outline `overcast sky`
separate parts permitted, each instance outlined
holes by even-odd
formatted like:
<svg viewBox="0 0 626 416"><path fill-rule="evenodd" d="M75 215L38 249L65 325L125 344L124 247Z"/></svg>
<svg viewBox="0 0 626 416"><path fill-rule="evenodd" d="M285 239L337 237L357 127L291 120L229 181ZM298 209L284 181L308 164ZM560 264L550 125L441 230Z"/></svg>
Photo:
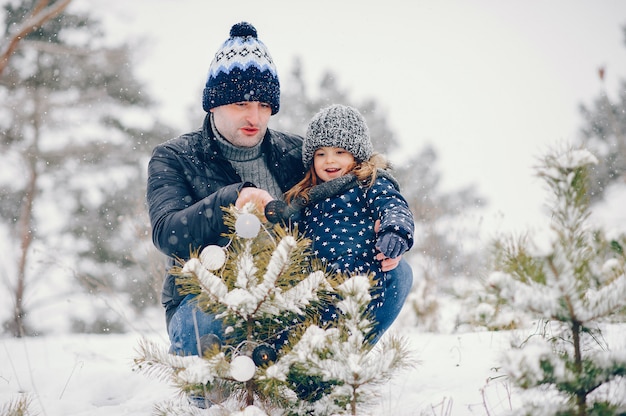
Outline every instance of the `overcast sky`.
<svg viewBox="0 0 626 416"><path fill-rule="evenodd" d="M439 153L439 169L445 190L473 184L490 200L490 209L483 217L486 227L519 230L537 223L545 195L541 183L533 177L535 161L552 145L575 139L582 124L577 106L590 103L604 88L596 73L600 65L606 67L605 85L609 95L616 98L619 80L626 77L626 50L622 28L626 23L626 0L524 0L506 1L494 0L416 1L318 0L309 2L240 0L219 2L199 0L74 0L71 7L88 7L104 19L111 36L119 40L142 41L138 58L140 75L148 80L151 94L163 103L162 116L171 124L180 125L181 131L189 129L188 108L200 104L200 96L212 56L226 39L233 22L250 21L273 56L281 76L291 69L294 55L302 58L306 77L313 84L326 69L338 75L338 84L347 88L354 99L377 98L403 146L403 154L419 151L427 142L433 144Z"/></svg>

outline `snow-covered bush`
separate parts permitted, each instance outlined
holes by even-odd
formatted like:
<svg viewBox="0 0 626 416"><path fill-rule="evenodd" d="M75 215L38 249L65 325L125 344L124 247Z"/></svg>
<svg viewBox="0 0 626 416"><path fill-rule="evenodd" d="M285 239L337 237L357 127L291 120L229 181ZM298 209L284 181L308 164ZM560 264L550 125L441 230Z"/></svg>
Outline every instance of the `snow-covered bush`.
<svg viewBox="0 0 626 416"><path fill-rule="evenodd" d="M520 413L528 415L601 415L626 414L626 397L621 394L609 394L624 385L626 373L626 346L617 344L617 350L612 351L602 337L601 327L612 320L624 321L624 309L626 305L626 284L624 247L625 237L609 240L592 227L588 219L590 214L587 190L587 170L589 165L597 163L595 157L586 150L569 149L561 153L554 152L545 158L538 172L551 192L551 225L541 238L534 236L500 242L494 271L488 278L489 285L498 295L498 303L543 323L541 332L514 346L504 357L503 366L514 383L522 389L533 393Z"/></svg>
<svg viewBox="0 0 626 416"><path fill-rule="evenodd" d="M371 277L366 275L345 276L328 272L309 252L310 242L298 235L296 231L261 223L262 217L246 206L242 212L231 208L226 223L233 229L228 247L209 246L196 253L175 272L186 293L196 293L198 307L221 318L224 331L223 338L211 348L202 351L202 356L175 357L156 344L146 341L141 343L135 369L171 380L185 394L195 398L208 398L213 404L210 414L229 414L247 409L254 414L289 415L356 415L376 401L378 385L390 379L395 372L412 364L405 342L398 337L388 334L373 347L369 339L373 326L368 310L371 299ZM336 308L337 319L329 323L319 320L322 305ZM169 414L177 411L167 406L162 412Z"/></svg>

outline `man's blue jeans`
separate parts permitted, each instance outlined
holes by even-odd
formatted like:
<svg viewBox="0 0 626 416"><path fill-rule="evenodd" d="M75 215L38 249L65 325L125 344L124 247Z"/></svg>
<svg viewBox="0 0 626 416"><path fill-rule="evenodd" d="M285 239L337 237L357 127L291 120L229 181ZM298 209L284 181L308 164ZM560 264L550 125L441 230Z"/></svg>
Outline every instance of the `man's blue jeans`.
<svg viewBox="0 0 626 416"><path fill-rule="evenodd" d="M222 339L222 324L213 315L207 314L198 309L194 300L195 295L188 295L183 300L171 318L168 329L168 334L171 342L170 353L181 355L198 355L198 348L200 337L209 334L215 334ZM384 289L384 300L381 306L374 309L375 323L371 343L376 343L387 329L391 326L399 314L411 289L413 281L412 271L406 260L402 259L396 268L387 273Z"/></svg>

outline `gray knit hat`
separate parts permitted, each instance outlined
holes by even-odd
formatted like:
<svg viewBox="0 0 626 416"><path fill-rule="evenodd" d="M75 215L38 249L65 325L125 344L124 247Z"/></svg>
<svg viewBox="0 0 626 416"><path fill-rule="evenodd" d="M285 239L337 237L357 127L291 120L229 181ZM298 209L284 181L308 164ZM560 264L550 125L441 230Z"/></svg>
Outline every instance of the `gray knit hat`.
<svg viewBox="0 0 626 416"><path fill-rule="evenodd" d="M364 118L357 109L345 105L335 104L320 110L310 121L303 144L302 159L306 169L311 166L314 153L319 147L338 147L343 148L352 153L357 161L361 162L369 159L373 152L373 146L370 137L368 127Z"/></svg>

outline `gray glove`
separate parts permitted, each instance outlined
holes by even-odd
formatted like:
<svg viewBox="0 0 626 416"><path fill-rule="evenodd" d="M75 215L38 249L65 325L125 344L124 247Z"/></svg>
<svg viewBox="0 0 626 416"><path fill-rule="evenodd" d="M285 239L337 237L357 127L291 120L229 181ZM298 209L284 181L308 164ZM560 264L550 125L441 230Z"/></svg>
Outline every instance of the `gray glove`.
<svg viewBox="0 0 626 416"><path fill-rule="evenodd" d="M404 238L397 234L393 232L387 232L380 235L378 238L376 246L387 258L395 258L401 255L408 250L408 243Z"/></svg>

